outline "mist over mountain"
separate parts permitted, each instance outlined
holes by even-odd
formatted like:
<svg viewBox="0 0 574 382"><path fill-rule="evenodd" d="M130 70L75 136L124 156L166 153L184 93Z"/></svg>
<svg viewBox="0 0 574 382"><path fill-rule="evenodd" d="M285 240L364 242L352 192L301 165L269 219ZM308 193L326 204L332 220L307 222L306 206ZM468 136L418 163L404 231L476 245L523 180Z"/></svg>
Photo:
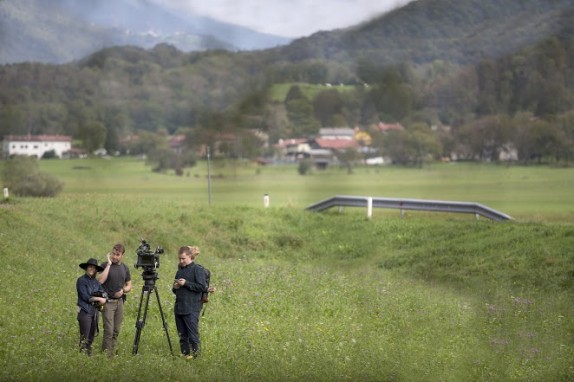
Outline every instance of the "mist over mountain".
<svg viewBox="0 0 574 382"><path fill-rule="evenodd" d="M66 0L44 0L40 2L33 0L0 0L0 64L30 61L49 63L62 63L80 59L102 48L121 45L131 45L148 49L160 43L168 43L185 52L218 49L234 51L241 50L259 50L288 43L292 39L260 33L244 27L218 21L208 17L178 14L159 5L146 1L122 0L92 0L88 1Z"/></svg>

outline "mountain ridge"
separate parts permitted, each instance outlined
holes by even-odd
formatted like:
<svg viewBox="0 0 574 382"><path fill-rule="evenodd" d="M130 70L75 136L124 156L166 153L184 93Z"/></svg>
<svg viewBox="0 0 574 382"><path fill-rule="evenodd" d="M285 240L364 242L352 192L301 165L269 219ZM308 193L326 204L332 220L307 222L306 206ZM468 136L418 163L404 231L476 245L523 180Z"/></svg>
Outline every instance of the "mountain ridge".
<svg viewBox="0 0 574 382"><path fill-rule="evenodd" d="M485 58L499 56L539 42L547 36L559 34L561 30L567 28L562 20L569 19L566 14L574 12L574 3L570 0L513 0L509 1L493 0L426 0L413 2L373 19L349 28L326 32L319 32L310 36L296 40L287 46L275 49L284 53L285 58L294 57L298 60L319 59L327 59L342 62L353 62L359 57L387 65L397 64L406 60L416 63L431 62L449 55L449 60L462 64L475 63Z"/></svg>
<svg viewBox="0 0 574 382"><path fill-rule="evenodd" d="M39 4L32 0L20 0L16 2L0 0L0 64L24 62L36 62L60 64L77 60L106 47L126 45L132 45L148 49L158 44L169 43L184 52L220 49L232 51L265 49L290 42L290 38L260 33L244 27L218 21L208 17L179 15L169 10L148 2L136 3L128 1L96 0L80 4L72 0L46 0Z"/></svg>

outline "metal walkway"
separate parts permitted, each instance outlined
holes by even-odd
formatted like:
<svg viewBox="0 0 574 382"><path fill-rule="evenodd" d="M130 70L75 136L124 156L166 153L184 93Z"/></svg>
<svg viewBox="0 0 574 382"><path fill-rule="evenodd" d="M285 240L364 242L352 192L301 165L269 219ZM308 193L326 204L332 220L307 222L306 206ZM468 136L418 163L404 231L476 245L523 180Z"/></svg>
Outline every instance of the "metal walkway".
<svg viewBox="0 0 574 382"><path fill-rule="evenodd" d="M416 199L385 198L338 195L316 203L308 207L307 210L318 212L334 207L342 207L346 206L355 207L366 207L369 219L372 213L372 208L388 208L401 210L401 215L407 210L432 211L438 212L459 213L473 214L477 217L482 216L497 221L513 220L509 215L508 215L478 203Z"/></svg>

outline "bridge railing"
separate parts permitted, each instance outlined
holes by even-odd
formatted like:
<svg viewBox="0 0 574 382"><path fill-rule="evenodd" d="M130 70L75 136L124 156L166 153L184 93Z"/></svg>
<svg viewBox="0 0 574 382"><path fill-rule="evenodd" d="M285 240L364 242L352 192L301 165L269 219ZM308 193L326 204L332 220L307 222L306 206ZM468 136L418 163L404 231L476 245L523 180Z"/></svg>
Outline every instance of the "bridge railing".
<svg viewBox="0 0 574 382"><path fill-rule="evenodd" d="M407 210L432 211L437 212L460 213L473 214L477 217L482 216L497 221L513 220L511 216L478 203L468 202L415 199L390 198L338 195L316 203L308 207L307 210L318 212L334 207L343 207L347 206L354 207L366 207L369 219L372 214L372 208L384 208L397 209L401 210L401 215Z"/></svg>

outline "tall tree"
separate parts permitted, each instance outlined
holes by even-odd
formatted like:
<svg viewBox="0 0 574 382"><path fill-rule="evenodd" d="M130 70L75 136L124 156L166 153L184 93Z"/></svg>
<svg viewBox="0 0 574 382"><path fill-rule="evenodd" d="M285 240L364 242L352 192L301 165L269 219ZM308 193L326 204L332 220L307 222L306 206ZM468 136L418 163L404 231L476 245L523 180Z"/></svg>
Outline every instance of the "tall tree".
<svg viewBox="0 0 574 382"><path fill-rule="evenodd" d="M343 101L339 93L336 89L329 89L321 92L317 94L312 103L315 117L323 127L335 126L334 122L339 115L339 121L343 111Z"/></svg>
<svg viewBox="0 0 574 382"><path fill-rule="evenodd" d="M313 106L306 98L292 100L286 103L287 112L293 133L297 136L302 136L304 137L317 134L320 128L320 123L313 117Z"/></svg>
<svg viewBox="0 0 574 382"><path fill-rule="evenodd" d="M107 131L105 127L101 122L94 121L90 121L86 123L79 126L79 130L78 135L82 142L83 146L88 153L93 153L94 151L103 147L106 137Z"/></svg>
<svg viewBox="0 0 574 382"><path fill-rule="evenodd" d="M511 119L505 115L499 115L487 116L473 121L465 125L457 132L459 141L468 147L470 156L473 158L481 160L498 161L500 157L501 152L506 149L514 134L513 129L513 125Z"/></svg>

